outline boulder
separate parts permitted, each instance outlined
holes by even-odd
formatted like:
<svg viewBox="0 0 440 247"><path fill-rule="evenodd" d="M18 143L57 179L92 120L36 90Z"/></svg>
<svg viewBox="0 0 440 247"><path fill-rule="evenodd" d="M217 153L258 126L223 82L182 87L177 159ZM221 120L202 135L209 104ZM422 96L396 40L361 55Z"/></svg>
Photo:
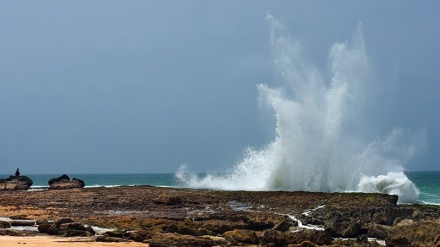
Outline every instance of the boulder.
<svg viewBox="0 0 440 247"><path fill-rule="evenodd" d="M371 223L367 225L367 233L370 238L384 239L387 238L388 234L389 231L390 233L391 228L390 226L386 226L378 224L372 223Z"/></svg>
<svg viewBox="0 0 440 247"><path fill-rule="evenodd" d="M69 218L61 218L54 222L55 223L42 222L42 224L38 225L38 231L41 233L45 233L51 235L64 235L65 237L84 236L91 236L95 235L95 231L91 227L87 226L86 228L83 224L79 222L75 222Z"/></svg>
<svg viewBox="0 0 440 247"><path fill-rule="evenodd" d="M250 244L257 244L259 243L259 239L256 234L255 231L247 230L242 230L236 229L236 230L225 232L224 234L226 241L227 241L233 244L241 243Z"/></svg>
<svg viewBox="0 0 440 247"><path fill-rule="evenodd" d="M66 182L70 181L70 178L65 174L64 174L59 177L50 179L48 182L49 186L50 185L56 182Z"/></svg>
<svg viewBox="0 0 440 247"><path fill-rule="evenodd" d="M84 181L80 179L77 178L73 178L71 181L70 178L65 174L63 174L63 175L57 178L53 178L48 181L50 191L51 190L57 190L68 189L83 188L85 185Z"/></svg>
<svg viewBox="0 0 440 247"><path fill-rule="evenodd" d="M32 186L33 182L29 177L25 176L11 176L8 178L4 179L0 179L0 190L26 190L30 188Z"/></svg>
<svg viewBox="0 0 440 247"><path fill-rule="evenodd" d="M35 221L31 220L14 220L10 222L11 226L33 226L35 225Z"/></svg>
<svg viewBox="0 0 440 247"><path fill-rule="evenodd" d="M283 221L277 224L272 228L273 230L282 231L288 231L290 227L290 225L288 221L286 220L284 221Z"/></svg>
<svg viewBox="0 0 440 247"><path fill-rule="evenodd" d="M130 232L129 235L128 239L136 242L143 242L144 240L144 238L139 234L135 232Z"/></svg>
<svg viewBox="0 0 440 247"><path fill-rule="evenodd" d="M91 227L85 227L82 223L78 222L71 222L67 223L61 224L59 228L61 233L65 236L67 237L82 236L91 236L95 234L95 233Z"/></svg>
<svg viewBox="0 0 440 247"><path fill-rule="evenodd" d="M286 221L290 224L288 225L294 226L296 222L294 222L281 215L258 214L254 214L249 216L248 217L245 221L248 225L247 229L252 230L264 230L269 229L274 227L282 222Z"/></svg>
<svg viewBox="0 0 440 247"><path fill-rule="evenodd" d="M8 222L4 221L0 221L0 228L10 228L11 226L12 225Z"/></svg>
<svg viewBox="0 0 440 247"><path fill-rule="evenodd" d="M179 227L177 231L178 234L185 235L199 236L204 235L202 234L198 231L199 230L191 227L185 226L181 226L183 227Z"/></svg>
<svg viewBox="0 0 440 247"><path fill-rule="evenodd" d="M81 184L81 188L83 188L85 186L85 182L83 180L76 178L74 178L70 181L78 183L80 186Z"/></svg>
<svg viewBox="0 0 440 247"><path fill-rule="evenodd" d="M325 223L325 229L326 229L335 237L340 237L349 238L356 237L361 234L362 234L362 230L360 222L353 219L349 217L347 217L338 212L332 212L329 216L329 217Z"/></svg>
<svg viewBox="0 0 440 247"><path fill-rule="evenodd" d="M60 228L61 225L66 223L70 223L75 222L72 219L68 218L61 218L57 219L54 223L56 228Z"/></svg>
<svg viewBox="0 0 440 247"><path fill-rule="evenodd" d="M81 185L75 182L56 182L49 186L49 190L58 190L69 189L84 188Z"/></svg>
<svg viewBox="0 0 440 247"><path fill-rule="evenodd" d="M341 233L341 236L345 238L355 237L359 235L361 232L361 224L358 222L350 222Z"/></svg>
<svg viewBox="0 0 440 247"><path fill-rule="evenodd" d="M82 223L78 222L71 222L69 223L65 223L60 225L59 229L62 231L68 231L75 230L86 231L86 228Z"/></svg>
<svg viewBox="0 0 440 247"><path fill-rule="evenodd" d="M59 229L52 226L47 229L47 234L52 235L60 235L62 234Z"/></svg>
<svg viewBox="0 0 440 247"><path fill-rule="evenodd" d="M36 220L36 225L48 224L49 222L48 221L43 219L38 219L40 220Z"/></svg>
<svg viewBox="0 0 440 247"><path fill-rule="evenodd" d="M96 233L92 227L90 226L86 226L86 227L85 231L89 233L89 234L93 236L93 235L97 234Z"/></svg>
<svg viewBox="0 0 440 247"><path fill-rule="evenodd" d="M54 227L50 224L46 222L45 223L39 224L38 227L38 231L41 233L48 233L50 228Z"/></svg>

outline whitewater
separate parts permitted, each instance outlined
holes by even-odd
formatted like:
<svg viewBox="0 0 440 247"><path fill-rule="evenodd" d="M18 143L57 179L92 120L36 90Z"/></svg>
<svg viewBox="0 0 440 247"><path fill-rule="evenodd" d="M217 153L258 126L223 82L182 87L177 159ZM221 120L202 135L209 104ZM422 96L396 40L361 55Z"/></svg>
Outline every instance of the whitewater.
<svg viewBox="0 0 440 247"><path fill-rule="evenodd" d="M399 127L390 130L388 134L371 138L366 132L369 116L364 109L372 100L370 90L376 79L367 55L361 24L357 29L351 42L336 42L331 46L328 57L328 69L321 71L307 61L300 41L288 35L284 26L270 14L266 14L270 28L270 39L276 73L280 75L281 86L271 87L266 84L257 85L260 101L274 113L275 122L274 139L262 148L247 148L244 153L244 158L234 166L230 172L223 174L214 173L201 176L187 172L185 166L181 167L176 176L185 186L193 188L208 188L226 190L280 190L301 191L346 192L352 191L385 193L398 195L400 204L417 202L419 191L415 184L404 174L405 166L416 154L424 134L415 134Z"/></svg>

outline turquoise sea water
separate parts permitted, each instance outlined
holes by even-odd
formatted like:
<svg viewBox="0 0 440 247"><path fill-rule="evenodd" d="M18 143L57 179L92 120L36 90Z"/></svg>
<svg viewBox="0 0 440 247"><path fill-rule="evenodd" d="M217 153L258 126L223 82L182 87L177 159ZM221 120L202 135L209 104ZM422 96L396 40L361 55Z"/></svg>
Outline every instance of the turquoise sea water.
<svg viewBox="0 0 440 247"><path fill-rule="evenodd" d="M71 179L76 177L85 181L87 187L95 187L104 186L108 187L126 185L148 185L159 186L180 187L181 185L172 173L159 174L153 173L149 173L147 174L68 174ZM420 203L436 204L440 206L440 171L413 171L404 173L409 177L409 179L414 182L420 191L419 199ZM21 174L31 178L34 183L31 189L44 189L48 187L48 180L63 174ZM0 175L1 179L10 176L8 175Z"/></svg>
<svg viewBox="0 0 440 247"><path fill-rule="evenodd" d="M440 171L413 171L409 172L404 172L412 182L414 182L420 191L419 200L420 202L440 205Z"/></svg>
<svg viewBox="0 0 440 247"><path fill-rule="evenodd" d="M174 174L168 173L150 173L146 174L67 174L71 179L76 177L84 181L87 187L97 187L104 186L109 187L113 186L130 185L128 186L137 185L144 185L163 186L178 187L178 181L175 179ZM34 183L31 188L37 189L40 188L48 188L48 181L52 178L58 177L63 174L31 174L29 175L25 175L32 179Z"/></svg>

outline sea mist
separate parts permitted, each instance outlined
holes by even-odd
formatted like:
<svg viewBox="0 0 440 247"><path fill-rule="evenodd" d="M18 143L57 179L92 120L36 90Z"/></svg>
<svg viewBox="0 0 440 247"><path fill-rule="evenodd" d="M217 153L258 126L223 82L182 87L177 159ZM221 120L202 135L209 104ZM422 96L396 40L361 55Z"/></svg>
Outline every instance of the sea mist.
<svg viewBox="0 0 440 247"><path fill-rule="evenodd" d="M300 42L286 34L285 28L269 13L266 18L271 27L271 45L276 69L283 84L275 89L265 84L257 85L262 103L272 109L276 122L274 140L261 149L247 148L242 161L235 165L231 172L221 175L210 174L203 176L187 173L183 165L176 176L185 186L195 188L207 188L227 190L276 190L337 192L354 191L397 194L401 203L417 202L419 191L404 173L404 166L415 154L417 137L412 137L401 128L392 129L387 136L372 138L366 132L369 117L364 108L372 99L369 93L375 79L366 53L362 29L359 24L351 43L336 43L331 47L328 58L328 69L320 71L305 60Z"/></svg>

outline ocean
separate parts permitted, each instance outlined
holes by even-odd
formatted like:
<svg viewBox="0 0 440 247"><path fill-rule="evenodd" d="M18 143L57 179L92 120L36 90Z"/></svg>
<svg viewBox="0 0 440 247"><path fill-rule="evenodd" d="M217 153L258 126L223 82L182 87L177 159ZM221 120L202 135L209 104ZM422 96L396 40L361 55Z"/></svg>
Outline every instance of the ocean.
<svg viewBox="0 0 440 247"><path fill-rule="evenodd" d="M413 171L409 172L404 172L412 182L414 182L420 191L419 198L418 197L419 202L423 203L440 205L440 171Z"/></svg>
<svg viewBox="0 0 440 247"><path fill-rule="evenodd" d="M70 178L76 177L85 181L87 187L110 187L126 185L130 186L141 185L146 185L172 187L187 187L176 178L175 174L169 173L148 173L144 174L68 174ZM418 199L419 203L440 205L440 171L408 171L404 173L417 187L420 191ZM31 178L34 183L30 190L47 189L48 187L48 181L52 178L60 176L62 174L22 174ZM10 175L0 175L3 179ZM199 176L203 176L206 174L199 174Z"/></svg>

